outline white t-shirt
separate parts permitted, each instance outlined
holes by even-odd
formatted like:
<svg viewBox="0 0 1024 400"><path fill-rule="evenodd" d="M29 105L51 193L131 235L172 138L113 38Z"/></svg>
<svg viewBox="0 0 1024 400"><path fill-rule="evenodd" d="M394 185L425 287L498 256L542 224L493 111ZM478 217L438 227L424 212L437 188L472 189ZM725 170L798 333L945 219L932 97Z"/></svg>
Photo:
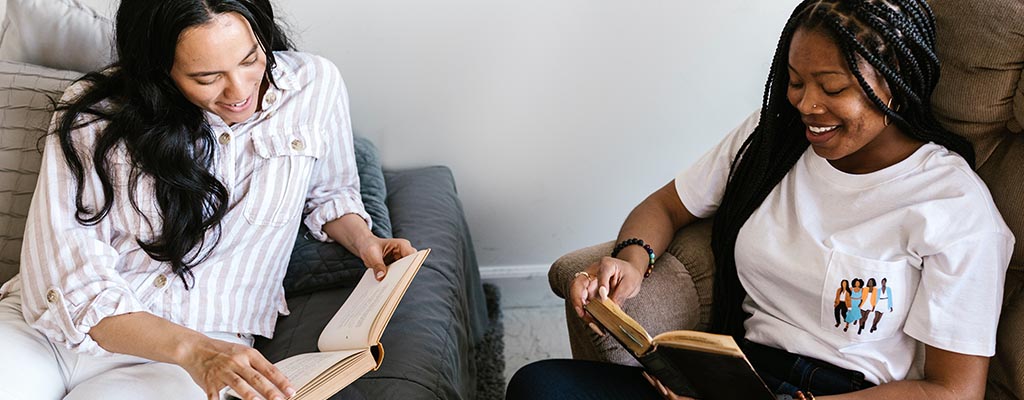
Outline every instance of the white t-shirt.
<svg viewBox="0 0 1024 400"><path fill-rule="evenodd" d="M918 377L911 370L917 340L948 351L983 356L994 355L996 330L1001 307L1005 275L1015 239L994 205L987 187L958 154L930 142L899 163L869 174L854 175L839 171L809 148L739 231L735 253L738 276L747 293L742 309L753 315L745 323L746 339L863 372L868 380L876 384ZM676 188L683 204L697 217L711 217L719 206L734 155L758 123L759 113L753 114L712 150L676 178ZM848 305L847 317L836 327L835 298L842 281L862 280L862 288L873 277L876 291L861 290L861 295L840 296ZM885 278L894 311L883 314L874 331L870 331L876 316L868 303ZM859 330L861 308L865 308L867 329Z"/></svg>

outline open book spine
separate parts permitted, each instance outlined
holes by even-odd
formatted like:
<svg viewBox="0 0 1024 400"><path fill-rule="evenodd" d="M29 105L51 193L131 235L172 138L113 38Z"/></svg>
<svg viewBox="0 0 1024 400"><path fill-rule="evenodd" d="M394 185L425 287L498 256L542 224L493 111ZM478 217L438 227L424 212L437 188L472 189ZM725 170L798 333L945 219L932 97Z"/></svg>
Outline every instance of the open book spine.
<svg viewBox="0 0 1024 400"><path fill-rule="evenodd" d="M700 395L694 391L694 386L681 370L673 366L672 362L662 352L658 352L656 348L637 358L644 367L646 371L656 378L666 387L676 394L687 397L700 398Z"/></svg>
<svg viewBox="0 0 1024 400"><path fill-rule="evenodd" d="M376 363L375 368L374 366L373 371L377 371L382 364L384 357L384 349L383 344L379 342L375 345L370 347L370 352L372 356Z"/></svg>

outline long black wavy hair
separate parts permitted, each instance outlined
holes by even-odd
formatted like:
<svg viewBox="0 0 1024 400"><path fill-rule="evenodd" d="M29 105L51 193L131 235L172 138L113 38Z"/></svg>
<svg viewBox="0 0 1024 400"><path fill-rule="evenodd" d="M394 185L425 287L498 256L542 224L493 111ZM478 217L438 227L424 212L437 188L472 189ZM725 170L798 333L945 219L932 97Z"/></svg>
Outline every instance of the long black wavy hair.
<svg viewBox="0 0 1024 400"><path fill-rule="evenodd" d="M935 142L961 155L970 165L974 166L974 153L971 143L941 127L932 113L930 98L939 77L939 61L935 52L935 27L933 13L925 0L805 0L797 6L782 31L765 88L759 124L734 158L723 198L714 218L712 233L712 245L716 266L713 295L714 307L711 330L741 338L744 333L743 322L747 316L740 307L746 294L738 279L734 254L737 235L741 227L809 147L799 113L787 100L789 50L794 32L799 29L818 29L828 34L842 51L848 66L871 102L907 135L922 142ZM883 76L894 96L890 108L865 81L861 67L864 61Z"/></svg>
<svg viewBox="0 0 1024 400"><path fill-rule="evenodd" d="M87 83L82 94L57 105L56 110L61 113L54 128L67 164L76 179L76 218L82 225L95 225L110 213L115 196L112 180L111 153L123 143L132 167L126 183L131 206L142 215L135 195L141 175L152 177L154 195L159 207L162 229L149 241L138 240L140 247L155 260L169 263L173 272L189 286L190 269L202 261L202 249L216 247L219 235L208 244L205 239L207 231L218 227L227 210L228 190L211 172L216 146L215 138L202 110L185 98L170 76L179 35L186 29L208 23L218 14L237 13L248 21L267 59L266 76L273 85L271 70L276 67L273 51L287 50L293 47L282 28L275 20L270 0L122 0L116 15L115 30L117 61L103 71L86 74L81 80ZM89 156L102 187L104 203L96 208L88 205L82 200L87 173L81 156ZM75 146L75 129L100 120L108 123L97 136L92 154L79 154Z"/></svg>

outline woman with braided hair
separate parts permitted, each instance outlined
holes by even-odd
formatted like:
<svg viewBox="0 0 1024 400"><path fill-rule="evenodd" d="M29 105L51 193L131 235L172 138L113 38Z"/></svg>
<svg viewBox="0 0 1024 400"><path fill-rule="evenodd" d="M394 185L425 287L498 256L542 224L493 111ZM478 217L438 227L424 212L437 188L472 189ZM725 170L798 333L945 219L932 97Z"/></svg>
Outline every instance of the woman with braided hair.
<svg viewBox="0 0 1024 400"><path fill-rule="evenodd" d="M733 335L767 385L781 397L852 399L982 399L989 357L993 355L1005 273L1014 241L985 186L972 170L974 155L970 143L938 125L928 102L939 77L933 16L925 0L805 0L797 6L782 32L767 81L762 107L702 158L636 207L621 228L615 253L591 265L572 280L569 298L580 317L589 322L581 307L590 299L607 296L619 304L637 294L656 256L665 250L677 230L701 218L713 218L712 246L716 261L711 331ZM679 398L637 368L577 360L546 360L523 367L510 382L507 398ZM885 276L889 285L902 287L886 324L867 334L835 329L833 282L858 276ZM924 365L914 364L918 342L924 344ZM950 304L951 293L971 292ZM986 292L969 288L993 288Z"/></svg>

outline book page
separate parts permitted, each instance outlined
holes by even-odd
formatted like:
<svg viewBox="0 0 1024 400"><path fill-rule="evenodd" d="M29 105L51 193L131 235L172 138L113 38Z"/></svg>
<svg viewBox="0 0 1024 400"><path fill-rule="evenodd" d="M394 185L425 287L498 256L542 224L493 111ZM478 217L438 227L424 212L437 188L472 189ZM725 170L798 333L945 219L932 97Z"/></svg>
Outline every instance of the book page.
<svg viewBox="0 0 1024 400"><path fill-rule="evenodd" d="M317 353L307 353L287 358L275 364L280 371L287 376L295 388L300 388L305 386L323 372L346 359L366 351L367 350L348 350L346 351L325 352Z"/></svg>
<svg viewBox="0 0 1024 400"><path fill-rule="evenodd" d="M730 355L740 357L744 356L742 351L731 336L694 331L670 331L658 335L653 339L657 345L691 349L725 355Z"/></svg>
<svg viewBox="0 0 1024 400"><path fill-rule="evenodd" d="M368 350L364 349L362 350L354 350L314 353L306 353L287 358L274 364L289 380L295 389L301 389L317 378L320 374L345 360ZM226 393L229 399L235 399L239 398L238 394L232 389L228 389Z"/></svg>
<svg viewBox="0 0 1024 400"><path fill-rule="evenodd" d="M583 307L592 317L600 325L626 348L636 356L641 356L651 349L651 338L644 328L627 314L610 299L593 298Z"/></svg>
<svg viewBox="0 0 1024 400"><path fill-rule="evenodd" d="M382 320L386 323L412 278L426 257L430 250L426 249L403 258L391 264L383 281L376 280L371 269L367 269L352 293L324 329L318 341L318 346L321 351L331 351L347 349L364 349L374 344L375 338L371 339L375 323Z"/></svg>

